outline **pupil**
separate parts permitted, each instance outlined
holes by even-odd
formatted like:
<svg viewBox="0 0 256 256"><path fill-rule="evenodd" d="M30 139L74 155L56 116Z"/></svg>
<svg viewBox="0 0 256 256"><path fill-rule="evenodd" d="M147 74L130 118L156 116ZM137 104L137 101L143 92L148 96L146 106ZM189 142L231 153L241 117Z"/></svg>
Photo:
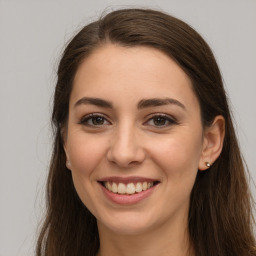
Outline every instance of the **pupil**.
<svg viewBox="0 0 256 256"><path fill-rule="evenodd" d="M93 117L92 121L94 125L102 125L104 122L104 118L99 116L95 117Z"/></svg>
<svg viewBox="0 0 256 256"><path fill-rule="evenodd" d="M165 125L166 120L164 118L160 117L156 117L154 120L154 124L158 126L161 125Z"/></svg>

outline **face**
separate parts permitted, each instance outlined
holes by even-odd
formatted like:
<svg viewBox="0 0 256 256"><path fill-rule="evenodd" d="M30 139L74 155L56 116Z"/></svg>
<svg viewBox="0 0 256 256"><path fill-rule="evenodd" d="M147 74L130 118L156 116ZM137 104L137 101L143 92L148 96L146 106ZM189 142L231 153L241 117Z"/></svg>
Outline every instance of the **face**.
<svg viewBox="0 0 256 256"><path fill-rule="evenodd" d="M108 44L96 50L82 63L76 74L70 99L69 117L65 133L65 150L68 161L67 167L71 170L75 187L81 200L97 219L98 226L119 234L140 234L154 230L165 224L175 225L184 222L188 215L189 200L202 154L204 140L199 103L193 91L191 81L179 66L170 58L158 50L147 47L133 47L129 48Z"/></svg>

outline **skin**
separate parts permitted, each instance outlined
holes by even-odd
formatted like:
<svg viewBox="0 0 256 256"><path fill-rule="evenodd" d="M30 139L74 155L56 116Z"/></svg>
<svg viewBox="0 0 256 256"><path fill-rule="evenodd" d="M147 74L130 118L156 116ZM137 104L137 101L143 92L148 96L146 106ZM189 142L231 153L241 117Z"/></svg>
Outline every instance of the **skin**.
<svg viewBox="0 0 256 256"><path fill-rule="evenodd" d="M202 128L199 103L192 89L192 84L189 78L173 60L158 50L147 47L137 47L127 48L110 44L106 44L95 51L82 63L76 74L70 99L69 117L65 131L65 139L64 146L67 158L67 166L71 171L75 187L81 200L97 219L101 246L98 255L150 255L173 255L178 256L187 255L190 246L187 231L188 225L187 221L190 195L198 170L207 170L205 162L213 163L221 151L224 134L224 121L222 117L216 117L211 127ZM127 205L122 205L114 203L105 196L98 181L103 178L111 176L123 177L138 176L159 181L150 196L135 204ZM176 103L138 108L138 103L142 100L155 98L166 99L166 97L174 99ZM112 108L95 105L81 100L84 97L99 98L112 103ZM87 117L90 113L100 115L99 119ZM155 116L161 115L158 120Z"/></svg>

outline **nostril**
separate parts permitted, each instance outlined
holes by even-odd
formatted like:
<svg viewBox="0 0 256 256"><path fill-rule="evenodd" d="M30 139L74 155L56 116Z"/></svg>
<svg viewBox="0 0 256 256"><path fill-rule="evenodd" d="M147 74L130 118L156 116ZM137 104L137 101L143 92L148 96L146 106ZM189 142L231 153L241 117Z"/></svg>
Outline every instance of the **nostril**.
<svg viewBox="0 0 256 256"><path fill-rule="evenodd" d="M132 159L132 161L129 159L111 159L113 160L109 160L109 162L122 168L130 168L138 165L142 162L138 161L133 161Z"/></svg>

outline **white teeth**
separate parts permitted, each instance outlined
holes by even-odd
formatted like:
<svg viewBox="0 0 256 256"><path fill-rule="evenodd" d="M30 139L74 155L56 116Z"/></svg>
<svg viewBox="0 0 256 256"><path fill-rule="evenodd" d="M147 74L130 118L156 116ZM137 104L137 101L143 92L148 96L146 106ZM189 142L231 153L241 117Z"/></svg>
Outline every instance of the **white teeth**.
<svg viewBox="0 0 256 256"><path fill-rule="evenodd" d="M112 187L110 183L108 182L107 181L105 185L108 190L111 191Z"/></svg>
<svg viewBox="0 0 256 256"><path fill-rule="evenodd" d="M143 182L142 187L143 190L146 190L148 187L148 183L147 182Z"/></svg>
<svg viewBox="0 0 256 256"><path fill-rule="evenodd" d="M114 182L111 185L111 182L104 182L104 186L110 191L114 193L123 194L127 194L131 195L137 193L139 193L153 187L153 182L148 182L144 181L142 184L142 182L123 184L125 183L118 183L118 184Z"/></svg>
<svg viewBox="0 0 256 256"><path fill-rule="evenodd" d="M118 192L118 188L116 183L113 183L112 185L112 189L111 189L113 193L117 193Z"/></svg>
<svg viewBox="0 0 256 256"><path fill-rule="evenodd" d="M133 183L129 183L127 186L126 191L127 194L134 194L135 192L135 185Z"/></svg>
<svg viewBox="0 0 256 256"><path fill-rule="evenodd" d="M137 193L142 191L142 186L141 182L138 182L135 187L135 190Z"/></svg>
<svg viewBox="0 0 256 256"><path fill-rule="evenodd" d="M125 194L126 192L126 188L125 184L121 183L119 183L118 186L118 193L121 194Z"/></svg>

